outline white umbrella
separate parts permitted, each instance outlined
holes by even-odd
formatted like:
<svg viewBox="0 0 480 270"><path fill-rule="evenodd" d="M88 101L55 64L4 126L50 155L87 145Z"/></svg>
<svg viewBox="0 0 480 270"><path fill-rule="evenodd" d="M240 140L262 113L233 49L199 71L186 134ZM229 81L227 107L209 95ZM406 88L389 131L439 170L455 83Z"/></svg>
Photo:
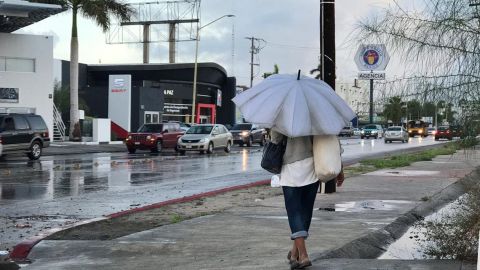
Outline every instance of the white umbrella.
<svg viewBox="0 0 480 270"><path fill-rule="evenodd" d="M328 84L323 81L299 75L276 74L269 77L257 85L243 92L231 100L238 106L246 121L274 129L287 136L292 137L296 137L314 135L337 135L343 127L347 125L356 115L344 100L338 96L335 92Z"/></svg>

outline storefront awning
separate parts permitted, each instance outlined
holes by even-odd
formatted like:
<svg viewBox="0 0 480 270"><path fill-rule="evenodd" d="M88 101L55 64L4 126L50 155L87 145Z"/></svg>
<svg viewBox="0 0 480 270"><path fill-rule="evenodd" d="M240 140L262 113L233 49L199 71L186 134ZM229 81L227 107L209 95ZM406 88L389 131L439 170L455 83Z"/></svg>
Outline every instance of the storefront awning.
<svg viewBox="0 0 480 270"><path fill-rule="evenodd" d="M60 5L45 4L37 3L32 3L27 1L19 0L0 0L0 32L9 33L37 22L42 20L50 16L65 11Z"/></svg>

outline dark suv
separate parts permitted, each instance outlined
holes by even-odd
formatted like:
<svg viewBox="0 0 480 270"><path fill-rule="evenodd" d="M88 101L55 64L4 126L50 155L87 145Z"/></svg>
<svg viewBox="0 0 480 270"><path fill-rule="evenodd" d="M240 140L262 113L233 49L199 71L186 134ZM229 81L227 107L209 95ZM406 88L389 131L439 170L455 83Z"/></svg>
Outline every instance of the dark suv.
<svg viewBox="0 0 480 270"><path fill-rule="evenodd" d="M41 116L33 114L27 114L7 113L5 114L0 114L0 156L6 153L15 152L26 152L29 159L36 160L40 158L42 153L42 149L50 145L50 140L48 128Z"/></svg>
<svg viewBox="0 0 480 270"><path fill-rule="evenodd" d="M240 123L242 124L237 124L233 126L230 130L233 136L234 144L239 144L241 147L245 144L250 147L254 143L259 143L262 147L266 142L266 138L267 134L265 129L256 127L256 126L250 123Z"/></svg>
<svg viewBox="0 0 480 270"><path fill-rule="evenodd" d="M177 142L180 136L184 135L184 131L179 127L181 126L177 123L161 123L157 124L145 124L139 128L138 132L134 133L129 133L125 141L126 146L129 153L135 153L137 149L145 150L149 150L152 152L160 152L164 148L175 148L177 151Z"/></svg>

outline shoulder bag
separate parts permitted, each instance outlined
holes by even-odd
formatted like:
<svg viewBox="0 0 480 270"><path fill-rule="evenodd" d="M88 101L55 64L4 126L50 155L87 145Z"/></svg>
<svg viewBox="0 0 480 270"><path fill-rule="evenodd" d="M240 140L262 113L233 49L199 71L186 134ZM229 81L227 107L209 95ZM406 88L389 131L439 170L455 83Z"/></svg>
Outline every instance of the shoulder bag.
<svg viewBox="0 0 480 270"><path fill-rule="evenodd" d="M261 162L261 167L266 170L272 173L276 174L280 174L283 162L283 156L286 150L287 138L285 135L280 143L276 144L270 141L265 146L263 150L263 154Z"/></svg>

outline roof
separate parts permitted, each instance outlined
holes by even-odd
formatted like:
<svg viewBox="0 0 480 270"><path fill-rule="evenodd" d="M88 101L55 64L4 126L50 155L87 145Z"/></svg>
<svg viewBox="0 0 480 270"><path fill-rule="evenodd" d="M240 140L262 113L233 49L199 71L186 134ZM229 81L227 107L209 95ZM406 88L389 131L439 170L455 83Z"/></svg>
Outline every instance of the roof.
<svg viewBox="0 0 480 270"><path fill-rule="evenodd" d="M37 22L42 20L50 16L61 12L65 10L60 5L33 3L27 1L21 0L0 0L0 32L9 33Z"/></svg>

